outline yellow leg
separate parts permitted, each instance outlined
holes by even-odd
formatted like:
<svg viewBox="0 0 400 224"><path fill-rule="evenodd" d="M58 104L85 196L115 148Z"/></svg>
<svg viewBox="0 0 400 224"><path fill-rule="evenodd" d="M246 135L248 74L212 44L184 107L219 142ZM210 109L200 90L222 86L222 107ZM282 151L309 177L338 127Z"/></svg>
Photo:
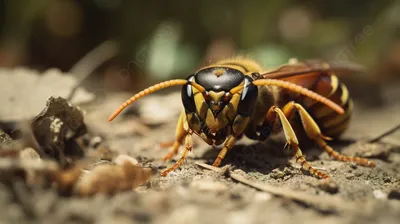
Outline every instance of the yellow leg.
<svg viewBox="0 0 400 224"><path fill-rule="evenodd" d="M320 129L314 120L309 114L301 105L294 102L290 102L284 106L283 111L286 117L289 118L293 115L294 111L297 110L300 116L302 124L308 137L313 140L322 148L332 157L337 160L344 161L348 162L349 161L365 166L374 167L375 163L364 158L348 156L343 155L337 152L326 143L325 140L330 138L324 136L321 132Z"/></svg>
<svg viewBox="0 0 400 224"><path fill-rule="evenodd" d="M176 130L176 139L172 146L171 150L163 157L163 160L166 161L170 160L173 156L177 154L178 151L180 146L182 145L184 139L188 132L188 127L185 127L186 118L185 115L185 111L183 110L180 115L177 125Z"/></svg>
<svg viewBox="0 0 400 224"><path fill-rule="evenodd" d="M232 136L230 136L224 144L224 146L223 148L218 155L213 164L213 166L218 167L221 163L224 158L229 150L232 148L236 140L236 137Z"/></svg>
<svg viewBox="0 0 400 224"><path fill-rule="evenodd" d="M299 143L294 131L284 113L278 108L274 106L272 106L267 115L267 119L273 119L273 118L272 114L275 113L275 120L277 115L281 123L287 142L287 144L293 148L295 157L296 158L296 162L299 162L304 170L306 170L313 175L319 178L328 178L330 177L326 174L317 170L310 165L306 160L303 155L301 150L298 145L299 145Z"/></svg>
<svg viewBox="0 0 400 224"><path fill-rule="evenodd" d="M172 171L173 171L183 164L183 163L186 159L187 155L188 152L192 150L193 145L192 140L192 133L188 133L186 136L185 141L185 148L180 159L172 166L169 168L168 168L161 173L162 176L165 176Z"/></svg>

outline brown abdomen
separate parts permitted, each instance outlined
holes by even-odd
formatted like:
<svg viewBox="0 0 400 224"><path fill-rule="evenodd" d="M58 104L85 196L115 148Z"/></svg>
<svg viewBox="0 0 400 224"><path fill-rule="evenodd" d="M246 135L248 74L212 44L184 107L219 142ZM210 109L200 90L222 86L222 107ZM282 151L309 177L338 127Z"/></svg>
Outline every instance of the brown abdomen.
<svg viewBox="0 0 400 224"><path fill-rule="evenodd" d="M300 78L296 80L292 80L290 81L305 87L319 94L328 98L339 105L345 110L345 114L339 114L320 102L313 101L306 97L302 96L296 96L294 100L303 105L306 110L307 110L317 123L321 129L322 133L326 136L331 137L336 137L342 134L347 128L351 117L353 104L346 86L338 80L337 76L325 73L324 75L316 76L318 77L313 76Z"/></svg>

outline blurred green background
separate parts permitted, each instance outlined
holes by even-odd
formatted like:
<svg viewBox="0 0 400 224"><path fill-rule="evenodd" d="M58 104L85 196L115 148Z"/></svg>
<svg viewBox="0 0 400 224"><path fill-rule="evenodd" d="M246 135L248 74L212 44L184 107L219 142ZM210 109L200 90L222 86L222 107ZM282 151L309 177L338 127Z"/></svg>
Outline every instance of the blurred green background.
<svg viewBox="0 0 400 224"><path fill-rule="evenodd" d="M334 62L347 61L359 63L366 66L369 72L364 78L373 82L390 82L399 78L400 69L400 2L391 0L374 1L360 0L318 0L302 1L298 0L266 1L261 0L247 1L232 0L228 1L173 1L151 0L143 1L109 0L0 0L0 67L26 66L41 70L53 67L66 71L90 73L90 77L86 79L86 84L95 84L109 90L134 90L147 84L173 77L185 78L198 67L218 59L239 54L252 57L268 67L283 64L293 57L302 59L319 58ZM93 69L80 70L73 67L94 49L99 51L83 62L92 64ZM83 77L87 74L77 74Z"/></svg>

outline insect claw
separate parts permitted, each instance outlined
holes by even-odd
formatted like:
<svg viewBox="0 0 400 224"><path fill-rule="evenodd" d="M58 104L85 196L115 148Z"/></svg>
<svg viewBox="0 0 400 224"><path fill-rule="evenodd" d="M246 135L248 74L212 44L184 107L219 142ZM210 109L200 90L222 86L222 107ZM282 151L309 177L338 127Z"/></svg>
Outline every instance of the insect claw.
<svg viewBox="0 0 400 224"><path fill-rule="evenodd" d="M166 177L170 171L171 170L166 169L168 170L165 170L161 172L161 176Z"/></svg>

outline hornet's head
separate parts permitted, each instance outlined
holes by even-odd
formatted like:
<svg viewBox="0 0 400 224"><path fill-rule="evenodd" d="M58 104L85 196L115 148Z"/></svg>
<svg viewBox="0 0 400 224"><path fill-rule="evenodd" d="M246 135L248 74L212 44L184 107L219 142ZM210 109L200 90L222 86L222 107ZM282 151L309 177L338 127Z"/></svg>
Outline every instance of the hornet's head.
<svg viewBox="0 0 400 224"><path fill-rule="evenodd" d="M200 70L186 79L190 82L182 87L182 101L185 108L188 123L190 127L208 143L217 144L221 144L227 135L241 131L245 128L253 110L258 94L258 87L252 84L253 79L249 76L244 75L241 71L225 67L211 67ZM203 89L195 88L193 84L194 83L202 87Z"/></svg>

